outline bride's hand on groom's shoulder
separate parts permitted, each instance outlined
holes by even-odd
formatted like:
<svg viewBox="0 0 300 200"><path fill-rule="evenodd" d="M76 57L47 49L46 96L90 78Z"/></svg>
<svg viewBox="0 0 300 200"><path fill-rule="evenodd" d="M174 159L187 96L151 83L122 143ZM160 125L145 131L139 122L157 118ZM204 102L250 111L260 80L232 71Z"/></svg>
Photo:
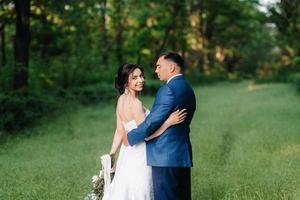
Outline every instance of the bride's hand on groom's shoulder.
<svg viewBox="0 0 300 200"><path fill-rule="evenodd" d="M180 109L177 110L170 114L170 115L166 121L166 123L170 126L178 124L184 121L186 117L187 112L186 109L184 109L178 110Z"/></svg>

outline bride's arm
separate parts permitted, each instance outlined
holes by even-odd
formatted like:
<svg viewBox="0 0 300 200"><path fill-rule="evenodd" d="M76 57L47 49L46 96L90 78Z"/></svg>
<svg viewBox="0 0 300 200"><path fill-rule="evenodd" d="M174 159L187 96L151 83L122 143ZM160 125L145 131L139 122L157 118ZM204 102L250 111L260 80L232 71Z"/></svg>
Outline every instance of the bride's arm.
<svg viewBox="0 0 300 200"><path fill-rule="evenodd" d="M148 141L154 138L159 136L168 128L173 125L178 124L184 121L186 116L186 109L181 109L183 110L178 110L172 113L168 118L162 125L159 129L158 129L152 134L148 137L144 139L147 141Z"/></svg>
<svg viewBox="0 0 300 200"><path fill-rule="evenodd" d="M113 140L110 152L109 154L112 155L114 155L117 151L121 143L123 136L123 134L127 134L126 133L121 123L121 121L117 111L116 112L116 129L115 131Z"/></svg>
<svg viewBox="0 0 300 200"><path fill-rule="evenodd" d="M114 155L118 149L118 147L119 147L122 140L122 135L118 133L117 128L115 131L113 140L110 152L109 154L112 155Z"/></svg>

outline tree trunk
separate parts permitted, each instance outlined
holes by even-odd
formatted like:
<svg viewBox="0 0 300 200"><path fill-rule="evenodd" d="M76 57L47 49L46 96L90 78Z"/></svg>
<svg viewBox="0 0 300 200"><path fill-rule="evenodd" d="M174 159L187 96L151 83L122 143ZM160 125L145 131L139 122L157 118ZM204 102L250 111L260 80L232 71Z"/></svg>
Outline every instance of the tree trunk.
<svg viewBox="0 0 300 200"><path fill-rule="evenodd" d="M106 0L102 0L101 3L101 31L100 29L101 37L101 45L103 50L102 53L102 65L104 66L104 70L107 70L108 68L108 58L109 46L107 38L107 33L106 20L106 16L107 2Z"/></svg>
<svg viewBox="0 0 300 200"><path fill-rule="evenodd" d="M202 54L201 59L202 57L202 68L199 70L203 70L204 74L208 76L209 75L211 74L211 67L213 64L213 57L211 41L212 36L214 31L213 22L218 13L217 12L216 10L211 10L209 5L205 5L209 3L208 2L204 3L203 0L196 5L196 9L198 10L199 22L198 26L198 30L200 34L200 40L202 48ZM203 14L207 15L204 19Z"/></svg>
<svg viewBox="0 0 300 200"><path fill-rule="evenodd" d="M119 66L123 64L123 56L122 52L123 48L123 41L122 43L123 36L123 32L124 26L122 22L122 17L123 19L122 12L122 1L120 1L116 3L116 12L118 16L117 17L117 26L119 30L117 33L116 38L116 54Z"/></svg>
<svg viewBox="0 0 300 200"><path fill-rule="evenodd" d="M25 88L28 86L28 72L29 52L30 36L29 23L30 17L29 19L30 11L30 0L14 0L15 7L16 11L16 32L14 40L14 60L15 64L13 81L13 86L14 90Z"/></svg>
<svg viewBox="0 0 300 200"><path fill-rule="evenodd" d="M5 23L0 31L1 31L1 65L4 66L6 65L6 51L5 36Z"/></svg>

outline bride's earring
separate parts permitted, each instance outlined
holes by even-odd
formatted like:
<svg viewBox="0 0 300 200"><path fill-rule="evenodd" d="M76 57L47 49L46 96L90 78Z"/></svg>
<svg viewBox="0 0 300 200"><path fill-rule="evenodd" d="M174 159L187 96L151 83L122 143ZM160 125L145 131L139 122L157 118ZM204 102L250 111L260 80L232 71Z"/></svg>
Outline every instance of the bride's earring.
<svg viewBox="0 0 300 200"><path fill-rule="evenodd" d="M126 87L124 91L125 94L128 94L129 92L128 88Z"/></svg>

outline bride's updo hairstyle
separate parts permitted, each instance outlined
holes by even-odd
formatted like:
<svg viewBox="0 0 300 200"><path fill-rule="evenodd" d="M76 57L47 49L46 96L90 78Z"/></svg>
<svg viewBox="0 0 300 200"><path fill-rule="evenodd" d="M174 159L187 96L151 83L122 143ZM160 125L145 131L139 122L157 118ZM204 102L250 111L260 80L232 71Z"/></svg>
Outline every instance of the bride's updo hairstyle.
<svg viewBox="0 0 300 200"><path fill-rule="evenodd" d="M128 79L130 74L133 73L134 70L138 68L139 69L141 70L142 74L144 73L142 68L140 67L136 64L132 64L128 63L130 64L124 64L119 67L116 78L115 79L115 88L120 92L118 93L123 94L127 85Z"/></svg>

